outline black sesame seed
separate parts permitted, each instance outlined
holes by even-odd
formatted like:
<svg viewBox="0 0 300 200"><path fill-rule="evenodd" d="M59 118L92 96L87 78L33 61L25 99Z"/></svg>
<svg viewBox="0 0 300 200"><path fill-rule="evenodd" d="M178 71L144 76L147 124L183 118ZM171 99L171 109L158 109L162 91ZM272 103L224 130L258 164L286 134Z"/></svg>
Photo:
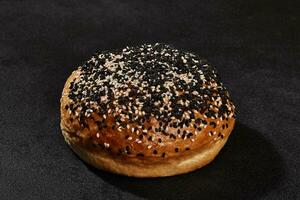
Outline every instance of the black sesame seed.
<svg viewBox="0 0 300 200"><path fill-rule="evenodd" d="M153 154L157 154L158 153L156 149L155 151L154 149Z"/></svg>
<svg viewBox="0 0 300 200"><path fill-rule="evenodd" d="M177 148L175 148L175 152L178 152L180 150Z"/></svg>
<svg viewBox="0 0 300 200"><path fill-rule="evenodd" d="M185 148L186 152L187 151L191 149L188 147Z"/></svg>
<svg viewBox="0 0 300 200"><path fill-rule="evenodd" d="M126 146L125 150L126 148L126 153L129 154L130 154L130 148L131 147L127 146Z"/></svg>
<svg viewBox="0 0 300 200"><path fill-rule="evenodd" d="M164 158L166 155L165 151L164 154L163 152L161 156Z"/></svg>
<svg viewBox="0 0 300 200"><path fill-rule="evenodd" d="M189 132L191 133L188 133L187 138L191 138L189 137L193 136L193 133Z"/></svg>
<svg viewBox="0 0 300 200"><path fill-rule="evenodd" d="M144 154L142 153L137 153L137 156L140 157L144 157Z"/></svg>
<svg viewBox="0 0 300 200"><path fill-rule="evenodd" d="M151 117L156 117L159 121L160 128L155 129L156 132L161 132L165 135L168 135L165 130L168 125L175 128L182 128L190 125L191 119L195 119L195 124L193 124L194 129L201 130L197 125L208 123L200 118L195 118L194 110L206 115L209 118L216 118L216 112L211 108L218 108L218 116L228 121L229 119L225 115L230 115L233 111L229 110L233 105L229 98L227 90L223 86L215 69L197 56L181 51L175 49L167 45L161 44L143 45L136 47L127 47L120 51L118 50L111 53L105 52L101 54L95 54L91 60L84 63L79 69L82 71L79 82L71 82L69 87L70 91L68 95L73 102L69 107L65 106L65 109L70 109L73 114L78 110L78 105L82 108L79 114L79 121L85 128L87 126L83 119L87 110L91 109L99 114L108 116L108 109L115 110L115 103L123 106L119 113L126 115L129 122L143 126L145 121L148 122ZM122 55L116 61L115 68L103 67L105 63L113 60L114 55ZM217 84L217 88L206 88L207 85L200 76L199 72L200 70L207 82ZM193 74L187 76L189 83L174 76L174 73L181 74ZM127 123L122 122L120 115L116 115L114 121L119 123L118 126L125 127ZM138 86L128 84L129 77L135 77L137 82ZM128 95L114 95L121 92L120 88L129 89ZM221 98L222 105L219 107L213 104L217 97ZM107 77L112 77L121 87L117 88ZM166 91L172 94L168 103L165 103ZM169 87L165 84L167 80L171 80L174 84L173 88ZM141 111L134 103L136 98L142 105ZM183 113L189 112L189 118L184 120ZM108 127L106 123L99 125L99 129ZM172 122L173 117L180 120L180 123ZM144 113L136 118L136 111ZM176 90L182 92L181 96L176 95ZM188 106L182 105L179 101L185 103L190 102ZM126 63L123 67L117 64L119 62ZM108 102L101 101L102 97L106 98ZM216 127L216 123L210 123L211 126ZM143 86L141 82L145 82L147 86ZM170 134L170 138L177 138ZM90 106L95 104L97 108ZM149 88L155 86L154 90ZM153 130L149 126L148 130ZM177 134L181 134L180 129ZM143 132L142 135L148 135ZM145 130L144 126L141 130Z"/></svg>
<svg viewBox="0 0 300 200"><path fill-rule="evenodd" d="M195 116L193 112L190 114L190 118L192 119L195 119Z"/></svg>
<svg viewBox="0 0 300 200"><path fill-rule="evenodd" d="M198 118L194 121L198 124L201 124L202 120L199 118Z"/></svg>
<svg viewBox="0 0 300 200"><path fill-rule="evenodd" d="M174 134L170 134L170 138L176 139L176 136Z"/></svg>
<svg viewBox="0 0 300 200"><path fill-rule="evenodd" d="M209 124L215 128L216 127L216 123L214 122L210 122Z"/></svg>
<svg viewBox="0 0 300 200"><path fill-rule="evenodd" d="M187 126L189 126L189 121L187 120L185 120L184 124Z"/></svg>

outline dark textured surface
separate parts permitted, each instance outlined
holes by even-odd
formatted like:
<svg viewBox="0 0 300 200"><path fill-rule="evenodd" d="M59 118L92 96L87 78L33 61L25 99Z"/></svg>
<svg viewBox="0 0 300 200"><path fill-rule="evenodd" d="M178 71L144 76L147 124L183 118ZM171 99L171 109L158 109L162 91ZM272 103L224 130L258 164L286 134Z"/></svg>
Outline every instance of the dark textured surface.
<svg viewBox="0 0 300 200"><path fill-rule="evenodd" d="M1 1L0 2L0 84L1 88L0 105L0 199L168 199L300 199L300 160L299 156L300 152L300 75L299 8L299 4L286 1L279 2L269 1L244 1L240 0L226 1L115 1L39 1ZM169 178L151 179L136 179L119 176L99 171L87 166L76 157L63 141L59 126L59 99L64 82L71 72L95 51L107 50L145 42L164 42L189 51L193 51L209 60L218 70L225 84L229 89L237 107L239 121L229 142L214 162L207 167L189 174Z"/></svg>

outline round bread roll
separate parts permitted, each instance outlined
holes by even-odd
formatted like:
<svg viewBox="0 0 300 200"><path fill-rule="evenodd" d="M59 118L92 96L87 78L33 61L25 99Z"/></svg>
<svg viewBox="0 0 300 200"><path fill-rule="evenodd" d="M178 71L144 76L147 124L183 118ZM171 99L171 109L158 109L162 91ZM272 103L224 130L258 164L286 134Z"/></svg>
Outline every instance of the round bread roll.
<svg viewBox="0 0 300 200"><path fill-rule="evenodd" d="M61 128L65 140L81 159L97 168L115 173L137 177L158 177L175 175L189 172L207 165L214 159L226 142L234 126L235 120L234 107L227 90L220 81L216 69L198 56L194 54L178 50L168 45L158 43L153 45L143 45L135 47L129 47L111 52L97 53L89 60L72 73L66 82L61 96Z"/></svg>

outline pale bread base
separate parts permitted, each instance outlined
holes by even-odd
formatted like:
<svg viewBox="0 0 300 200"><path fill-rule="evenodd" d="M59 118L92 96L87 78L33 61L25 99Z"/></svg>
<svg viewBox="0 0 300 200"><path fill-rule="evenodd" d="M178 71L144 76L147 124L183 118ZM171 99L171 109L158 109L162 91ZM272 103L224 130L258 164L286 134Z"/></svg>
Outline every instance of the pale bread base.
<svg viewBox="0 0 300 200"><path fill-rule="evenodd" d="M95 153L86 150L72 141L72 138L68 137L68 133L63 130L63 134L66 141L75 153L83 160L89 164L99 169L119 174L136 177L161 177L187 173L200 168L210 163L216 156L225 144L228 138L223 138L222 140L218 140L203 146L199 152L194 152L186 156L183 156L179 158L170 158L162 162L152 164L140 162L127 162L116 157L112 157L111 155L104 151L102 151Z"/></svg>

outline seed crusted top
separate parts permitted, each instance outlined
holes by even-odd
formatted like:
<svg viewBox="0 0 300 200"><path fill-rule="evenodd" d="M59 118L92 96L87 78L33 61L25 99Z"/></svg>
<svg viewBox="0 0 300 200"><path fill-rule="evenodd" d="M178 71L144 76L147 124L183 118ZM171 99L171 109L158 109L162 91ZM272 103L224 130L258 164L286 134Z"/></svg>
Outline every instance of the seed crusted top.
<svg viewBox="0 0 300 200"><path fill-rule="evenodd" d="M108 53L97 53L89 60L79 67L80 75L70 83L68 97L71 103L64 108L77 119L81 126L88 128L86 119L93 119L94 112L103 117L99 120L97 118L98 129L109 128L121 132L125 130L135 134L135 138L130 134L125 135L126 140L134 140L138 144L147 139L147 149L157 154L151 142L158 144L164 144L159 135L166 135L175 140L184 140L189 139L193 142L195 135L208 125L216 128L217 124L212 120L216 119L227 120L234 117L234 106L226 89L222 84L215 68L195 54L178 50L168 45L157 43L153 45L147 44L135 47L128 47ZM131 146L125 146L119 153L132 154ZM153 118L158 122L157 126L150 125ZM102 144L106 149L110 149L110 144L106 142ZM143 152L135 152L137 156L144 156ZM98 139L101 135L98 131L95 135ZM166 152L160 152L162 157L166 156ZM191 126L195 132L187 131ZM174 152L179 152L178 148L174 146ZM217 134L213 132L208 135L213 136ZM217 137L223 138L220 132ZM190 150L187 146L184 150Z"/></svg>

